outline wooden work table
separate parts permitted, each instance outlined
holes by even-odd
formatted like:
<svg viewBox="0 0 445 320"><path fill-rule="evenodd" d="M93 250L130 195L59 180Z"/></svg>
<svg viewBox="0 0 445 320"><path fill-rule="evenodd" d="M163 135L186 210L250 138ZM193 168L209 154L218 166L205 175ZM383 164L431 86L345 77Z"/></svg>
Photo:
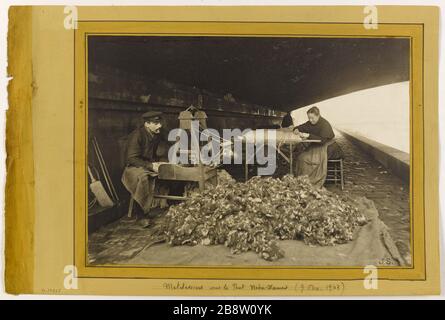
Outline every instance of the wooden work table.
<svg viewBox="0 0 445 320"><path fill-rule="evenodd" d="M206 183L211 183L215 185L217 184L217 166L214 167L205 165L187 166L180 165L167 163L168 164L160 164L158 172L158 180L181 181L198 182L199 188L202 192Z"/></svg>
<svg viewBox="0 0 445 320"><path fill-rule="evenodd" d="M300 140L294 139L296 140L290 140L279 142L277 145L276 151L289 163L289 173L293 175L293 146L302 143L321 143L321 140L316 140L310 139ZM245 170L245 181L249 180L248 179L248 166L247 155L246 155L244 172ZM285 145L286 145L288 146L290 151L288 156L281 149L281 147Z"/></svg>

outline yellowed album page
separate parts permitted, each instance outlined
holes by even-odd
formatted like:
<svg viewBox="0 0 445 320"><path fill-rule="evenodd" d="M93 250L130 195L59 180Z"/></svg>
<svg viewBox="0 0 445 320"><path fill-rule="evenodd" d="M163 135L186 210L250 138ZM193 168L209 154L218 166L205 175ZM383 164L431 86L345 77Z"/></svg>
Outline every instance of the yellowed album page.
<svg viewBox="0 0 445 320"><path fill-rule="evenodd" d="M8 42L9 106L7 118L6 253L6 286L9 293L127 295L234 296L278 296L425 295L439 294L438 187L438 37L439 9L427 6L219 7L132 7L31 6L10 8Z"/></svg>

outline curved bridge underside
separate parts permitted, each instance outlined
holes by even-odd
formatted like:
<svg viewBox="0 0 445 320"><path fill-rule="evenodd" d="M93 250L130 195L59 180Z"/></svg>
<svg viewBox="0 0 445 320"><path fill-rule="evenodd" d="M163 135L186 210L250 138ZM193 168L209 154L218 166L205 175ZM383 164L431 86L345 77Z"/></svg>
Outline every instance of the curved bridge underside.
<svg viewBox="0 0 445 320"><path fill-rule="evenodd" d="M156 79L161 79L225 95L229 93L237 100L264 106L281 111L288 111L327 99L359 90L397 82L409 80L410 68L410 39L396 38L293 38L199 37L151 37L89 36L89 65L103 65Z"/></svg>

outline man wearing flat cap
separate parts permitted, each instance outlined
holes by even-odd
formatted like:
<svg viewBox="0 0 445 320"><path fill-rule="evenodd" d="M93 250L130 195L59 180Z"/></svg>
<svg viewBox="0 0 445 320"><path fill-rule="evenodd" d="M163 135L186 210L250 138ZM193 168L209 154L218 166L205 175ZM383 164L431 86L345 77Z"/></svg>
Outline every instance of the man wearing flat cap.
<svg viewBox="0 0 445 320"><path fill-rule="evenodd" d="M167 159L168 147L161 137L160 131L162 127L162 113L157 111L150 111L141 115L144 121L143 125L133 131L128 138L126 153L126 166L122 178L122 182L133 198L143 210L144 214L148 214L151 209L157 206L166 206L165 200L160 202L154 199L154 193L159 191L159 187L155 183L160 163L168 161Z"/></svg>

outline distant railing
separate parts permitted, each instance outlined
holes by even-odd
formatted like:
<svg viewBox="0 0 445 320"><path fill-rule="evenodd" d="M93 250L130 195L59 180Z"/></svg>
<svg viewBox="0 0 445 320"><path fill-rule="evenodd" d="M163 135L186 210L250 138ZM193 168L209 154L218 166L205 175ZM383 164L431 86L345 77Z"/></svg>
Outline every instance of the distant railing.
<svg viewBox="0 0 445 320"><path fill-rule="evenodd" d="M368 154L391 172L399 177L407 183L409 183L410 177L410 154L396 149L362 136L359 134L342 129L335 128L339 131L350 141L364 152Z"/></svg>

